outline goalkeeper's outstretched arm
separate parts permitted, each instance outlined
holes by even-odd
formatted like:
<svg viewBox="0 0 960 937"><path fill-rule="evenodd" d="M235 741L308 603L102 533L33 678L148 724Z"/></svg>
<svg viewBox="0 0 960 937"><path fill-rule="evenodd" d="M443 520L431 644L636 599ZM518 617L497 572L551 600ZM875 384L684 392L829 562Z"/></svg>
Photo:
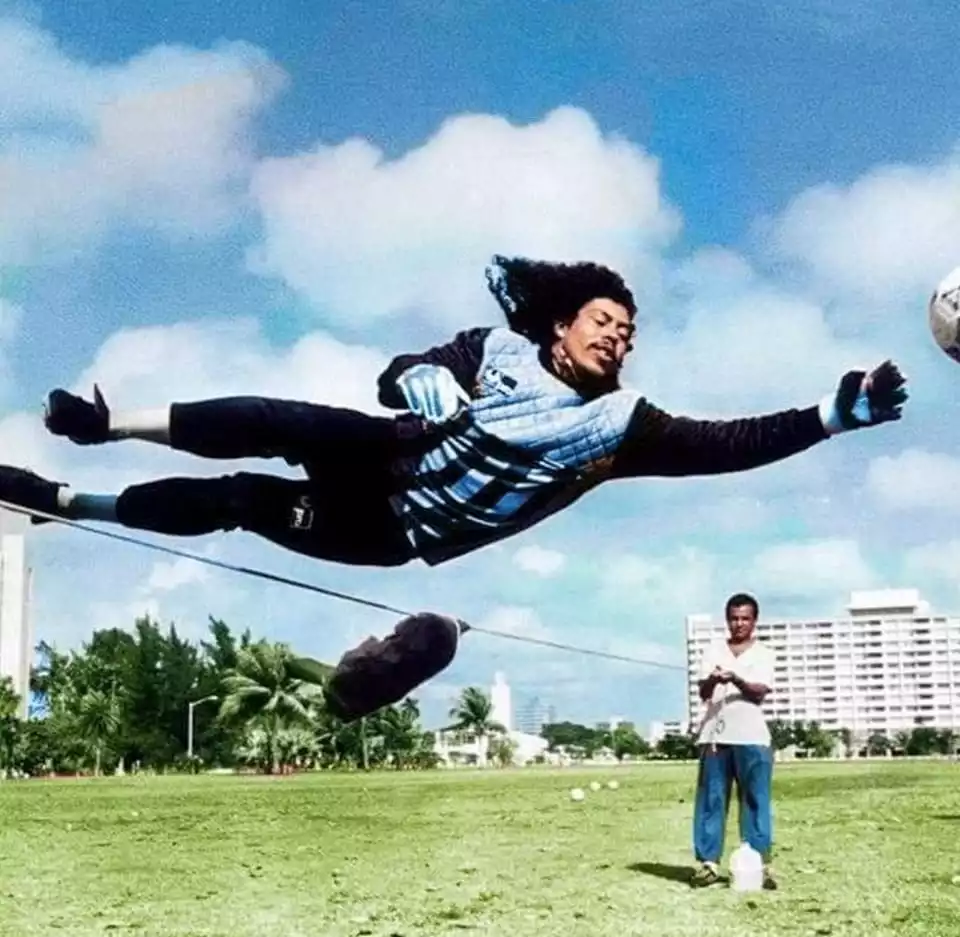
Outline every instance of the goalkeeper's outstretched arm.
<svg viewBox="0 0 960 937"><path fill-rule="evenodd" d="M721 420L706 420L671 415L643 399L638 403L625 436L612 465L612 477L715 475L744 471L783 460L807 450L837 434L900 419L902 407L907 398L904 378L892 362L885 362L871 372L851 371L844 375L836 389L816 404L803 408L792 408L760 416Z"/></svg>

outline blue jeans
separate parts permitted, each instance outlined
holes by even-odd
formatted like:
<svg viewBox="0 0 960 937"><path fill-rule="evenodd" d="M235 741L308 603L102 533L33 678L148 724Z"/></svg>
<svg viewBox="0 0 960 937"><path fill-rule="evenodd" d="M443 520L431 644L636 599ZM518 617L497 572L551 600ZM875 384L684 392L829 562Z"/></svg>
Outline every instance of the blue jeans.
<svg viewBox="0 0 960 937"><path fill-rule="evenodd" d="M768 859L772 846L772 821L771 798L773 756L770 747L753 745L719 745L701 745L701 751L694 814L694 851L698 861L719 862L722 855L732 785L736 781L739 797L739 822L741 839Z"/></svg>

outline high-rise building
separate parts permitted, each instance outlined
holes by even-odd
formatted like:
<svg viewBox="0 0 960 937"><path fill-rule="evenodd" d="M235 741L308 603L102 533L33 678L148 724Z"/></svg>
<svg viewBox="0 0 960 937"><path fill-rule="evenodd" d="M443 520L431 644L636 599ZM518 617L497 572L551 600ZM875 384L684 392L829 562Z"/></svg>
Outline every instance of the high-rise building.
<svg viewBox="0 0 960 937"><path fill-rule="evenodd" d="M873 734L893 735L922 725L960 730L960 615L934 615L915 589L853 592L844 617L804 620L760 619L756 635L774 650L777 658L774 690L762 706L769 720L817 722L826 730L849 729L859 741ZM696 725L703 711L697 689L701 654L711 641L726 637L726 624L722 616L690 615L686 621L689 720Z"/></svg>
<svg viewBox="0 0 960 937"><path fill-rule="evenodd" d="M33 640L30 614L32 574L27 561L26 538L26 519L20 515L0 509L0 678L9 677L12 681L14 690L20 698L19 717L25 719L29 713L30 673L32 658Z"/></svg>
<svg viewBox="0 0 960 937"><path fill-rule="evenodd" d="M517 704L515 714L516 727L518 731L533 735L540 735L543 725L556 722L556 713L554 707L543 702L539 697L534 696L525 698Z"/></svg>
<svg viewBox="0 0 960 937"><path fill-rule="evenodd" d="M509 732L514 731L511 689L507 683L504 674L499 671L495 673L493 685L491 687L490 697L492 710L491 717L493 721L502 725Z"/></svg>

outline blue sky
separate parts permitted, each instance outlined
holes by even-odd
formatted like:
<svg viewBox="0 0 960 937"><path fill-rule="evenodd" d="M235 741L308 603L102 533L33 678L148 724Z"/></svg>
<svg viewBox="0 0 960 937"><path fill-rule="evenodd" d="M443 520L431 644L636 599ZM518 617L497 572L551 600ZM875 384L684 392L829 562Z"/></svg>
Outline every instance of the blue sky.
<svg viewBox="0 0 960 937"><path fill-rule="evenodd" d="M0 432L5 458L98 491L172 471L207 473L222 469L142 444L81 451L43 435L37 406L52 385L88 390L95 379L118 405L138 406L212 394L264 392L375 408L373 381L391 354L441 341L460 328L496 319L483 290L482 263L496 250L607 260L625 273L643 298L643 333L628 377L657 403L690 415L737 416L816 402L846 370L894 356L913 380L909 420L832 442L780 466L730 478L616 484L517 539L439 569L351 570L311 562L234 534L180 545L410 606L420 603L528 634L682 664L684 614L719 610L731 590L753 589L768 614L829 614L863 586L916 586L940 609L957 608L957 508L948 493L960 478L957 431L949 420L958 372L928 339L923 306L935 280L959 263L960 165L950 70L960 30L946 2L905 9L890 2L700 3L665 13L659 4L323 3L121 5L95 0L81 4L0 4ZM126 624L146 610L197 636L210 613L328 657L391 619L63 531L46 528L31 535L38 635L68 646L101 625ZM579 658L476 635L451 669L421 694L429 718L439 719L458 685L487 682L502 668L520 697L536 693L571 718L671 718L683 715L682 674Z"/></svg>

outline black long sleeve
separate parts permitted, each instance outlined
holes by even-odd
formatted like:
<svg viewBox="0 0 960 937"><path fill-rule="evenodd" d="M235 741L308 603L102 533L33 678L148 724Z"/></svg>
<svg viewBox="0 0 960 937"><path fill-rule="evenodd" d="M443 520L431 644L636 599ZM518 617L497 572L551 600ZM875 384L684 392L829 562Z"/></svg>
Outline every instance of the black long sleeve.
<svg viewBox="0 0 960 937"><path fill-rule="evenodd" d="M703 420L671 415L641 398L634 411L625 438L613 460L612 477L711 475L744 471L779 461L799 453L828 438L823 426L816 406L800 409L789 409L760 416L723 420Z"/></svg>
<svg viewBox="0 0 960 937"><path fill-rule="evenodd" d="M381 405L402 410L406 405L402 395L396 385L397 378L411 366L422 363L444 366L451 371L459 384L469 393L474 389L484 351L484 343L492 328L487 327L479 327L458 332L450 342L433 347L422 353L403 354L394 358L378 378L378 398Z"/></svg>

